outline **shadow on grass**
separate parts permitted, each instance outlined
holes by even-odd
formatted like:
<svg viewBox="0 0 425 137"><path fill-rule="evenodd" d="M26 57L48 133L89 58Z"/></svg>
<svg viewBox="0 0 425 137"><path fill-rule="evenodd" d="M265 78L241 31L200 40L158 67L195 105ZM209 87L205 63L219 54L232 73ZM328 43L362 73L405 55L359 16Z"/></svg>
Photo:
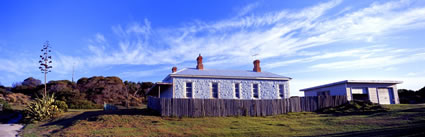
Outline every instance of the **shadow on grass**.
<svg viewBox="0 0 425 137"><path fill-rule="evenodd" d="M320 135L321 137L328 136L352 136L359 137L382 136L417 136L424 137L425 135L425 123L424 119L419 121L414 122L404 125L400 125L393 127L385 127L381 129L372 130L358 131L340 133ZM348 113L337 113L331 114L335 116L336 115L340 116L341 115L370 115L367 117L383 117L395 114L399 119L408 120L412 118L416 118L425 117L425 107L418 107L420 108L415 108L399 110L387 111L370 112ZM409 112L407 113L401 113L403 112Z"/></svg>
<svg viewBox="0 0 425 137"><path fill-rule="evenodd" d="M333 116L345 116L360 115L371 115L369 116L375 115L384 114L388 112L386 111L368 111L364 112L334 112L330 113L324 112L315 112L318 114L329 114Z"/></svg>
<svg viewBox="0 0 425 137"><path fill-rule="evenodd" d="M397 136L418 136L423 137L425 134L425 124L423 124L425 121L421 121L413 123L412 123L408 125L396 127L387 128L372 130L358 131L339 133L332 134L328 134L317 136L317 135L314 137L330 137L328 136L334 137L339 136L358 137L365 137L378 136L382 137Z"/></svg>
<svg viewBox="0 0 425 137"><path fill-rule="evenodd" d="M8 124L13 123L20 124L22 123L22 119L20 118L19 117L20 114L22 118L23 111L21 110L9 110L7 111L1 111L0 114L0 124Z"/></svg>
<svg viewBox="0 0 425 137"><path fill-rule="evenodd" d="M107 115L135 115L154 116L158 116L160 115L156 112L152 110L146 108L144 109L128 109L112 110L102 111L104 110L94 111L83 112L83 113L70 118L67 118L54 121L47 123L41 126L50 126L55 125L62 126L62 128L58 130L53 131L52 133L54 133L71 126L76 122L80 120L96 121L98 116Z"/></svg>
<svg viewBox="0 0 425 137"><path fill-rule="evenodd" d="M368 116L371 117L379 117L387 115L391 115L396 114L401 115L404 117L402 118L411 117L416 117L425 116L425 107L420 107L422 108L415 108L399 110L392 111L388 111L384 113L378 113ZM410 112L408 113L399 113L401 112Z"/></svg>
<svg viewBox="0 0 425 137"><path fill-rule="evenodd" d="M425 107L420 107L422 108L414 108L408 109L400 110L397 112L425 112Z"/></svg>

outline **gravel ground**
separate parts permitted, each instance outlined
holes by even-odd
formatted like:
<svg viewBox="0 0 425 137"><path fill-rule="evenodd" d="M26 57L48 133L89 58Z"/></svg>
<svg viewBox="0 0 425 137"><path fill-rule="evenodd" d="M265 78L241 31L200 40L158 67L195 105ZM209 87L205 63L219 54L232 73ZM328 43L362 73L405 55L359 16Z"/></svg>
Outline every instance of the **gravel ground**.
<svg viewBox="0 0 425 137"><path fill-rule="evenodd" d="M23 128L23 125L17 124L0 124L0 137L14 137L18 135L18 131L22 128Z"/></svg>

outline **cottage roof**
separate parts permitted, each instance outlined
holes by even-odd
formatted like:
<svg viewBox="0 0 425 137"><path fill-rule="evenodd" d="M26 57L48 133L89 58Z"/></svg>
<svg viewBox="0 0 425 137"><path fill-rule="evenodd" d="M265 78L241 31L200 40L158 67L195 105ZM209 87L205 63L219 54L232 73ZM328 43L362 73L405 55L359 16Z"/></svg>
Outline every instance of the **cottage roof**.
<svg viewBox="0 0 425 137"><path fill-rule="evenodd" d="M326 87L328 87L341 84L400 84L403 82L401 81L385 80L345 80L337 82L321 85L318 86L302 89L299 91L309 91L315 89Z"/></svg>
<svg viewBox="0 0 425 137"><path fill-rule="evenodd" d="M201 70L194 68L186 68L179 71L170 74L169 77L191 77L212 78L220 78L241 79L254 79L283 80L290 80L291 78L268 72L257 72L246 70L226 70L206 69Z"/></svg>

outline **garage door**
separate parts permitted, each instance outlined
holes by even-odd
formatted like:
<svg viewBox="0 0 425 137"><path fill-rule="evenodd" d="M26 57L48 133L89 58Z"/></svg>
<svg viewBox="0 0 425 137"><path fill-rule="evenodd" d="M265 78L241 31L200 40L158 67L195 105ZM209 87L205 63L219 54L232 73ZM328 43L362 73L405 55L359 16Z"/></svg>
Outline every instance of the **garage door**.
<svg viewBox="0 0 425 137"><path fill-rule="evenodd" d="M378 88L378 94L379 104L391 104L391 99L392 101L391 97L393 96L391 96L389 91L391 91L387 88Z"/></svg>

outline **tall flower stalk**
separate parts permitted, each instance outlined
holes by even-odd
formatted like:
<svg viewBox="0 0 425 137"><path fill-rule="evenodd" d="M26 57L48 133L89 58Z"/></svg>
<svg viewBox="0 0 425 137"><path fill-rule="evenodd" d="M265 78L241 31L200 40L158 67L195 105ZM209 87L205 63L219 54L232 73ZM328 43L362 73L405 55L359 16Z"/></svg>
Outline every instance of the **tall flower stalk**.
<svg viewBox="0 0 425 137"><path fill-rule="evenodd" d="M40 60L39 62L40 66L39 68L44 75L44 85L45 85L43 97L47 95L47 75L50 71L51 72L52 67L51 65L52 61L52 57L49 55L51 51L51 45L50 47L49 41L46 41L41 50L42 54L40 56Z"/></svg>

